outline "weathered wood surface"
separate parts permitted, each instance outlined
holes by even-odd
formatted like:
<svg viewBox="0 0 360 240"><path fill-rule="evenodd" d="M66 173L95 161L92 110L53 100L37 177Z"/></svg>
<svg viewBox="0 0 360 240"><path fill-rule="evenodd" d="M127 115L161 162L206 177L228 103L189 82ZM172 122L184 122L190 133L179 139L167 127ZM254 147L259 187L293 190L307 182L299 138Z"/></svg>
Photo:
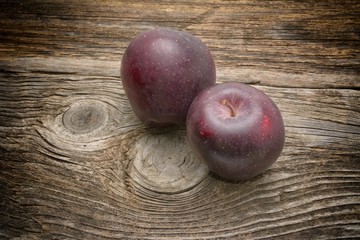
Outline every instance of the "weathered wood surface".
<svg viewBox="0 0 360 240"><path fill-rule="evenodd" d="M0 239L221 239L360 239L360 109L359 105L360 33L360 1L133 1L32 1L0 1ZM122 88L119 70L122 54L130 40L141 31L156 27L165 26L187 31L199 37L209 46L216 60L218 82L237 81L253 84L271 96L282 111L286 127L286 145L280 158L268 171L252 180L239 183L226 182L211 175L196 159L187 145L184 127L157 129L144 126L134 116Z"/></svg>

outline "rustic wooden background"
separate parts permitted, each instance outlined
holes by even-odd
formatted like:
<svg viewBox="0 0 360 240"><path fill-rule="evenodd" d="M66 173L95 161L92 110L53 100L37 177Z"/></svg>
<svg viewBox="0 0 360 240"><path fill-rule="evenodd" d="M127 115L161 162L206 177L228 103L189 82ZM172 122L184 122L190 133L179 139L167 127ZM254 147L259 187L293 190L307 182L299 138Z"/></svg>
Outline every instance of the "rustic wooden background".
<svg viewBox="0 0 360 240"><path fill-rule="evenodd" d="M83 1L51 0L8 1L0 0L0 239L240 239L360 239L360 78L360 1L202 1L198 0L170 1L125 1L105 0ZM187 144L184 127L157 129L144 126L134 116L122 87L119 71L122 54L130 41L137 33L158 26L164 26L190 32L205 41L216 59L218 82L237 81L251 84L270 95L282 111L286 127L286 143L283 153L276 163L265 173L249 181L238 183L226 182L208 173L206 169L193 155Z"/></svg>

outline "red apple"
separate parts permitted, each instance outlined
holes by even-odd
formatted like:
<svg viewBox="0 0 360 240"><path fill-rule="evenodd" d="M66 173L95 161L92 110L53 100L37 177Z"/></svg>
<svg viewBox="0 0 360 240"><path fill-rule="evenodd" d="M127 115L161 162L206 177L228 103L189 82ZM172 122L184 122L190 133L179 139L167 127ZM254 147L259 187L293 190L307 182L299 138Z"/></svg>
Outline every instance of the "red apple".
<svg viewBox="0 0 360 240"><path fill-rule="evenodd" d="M127 48L124 54L121 65L121 77L124 89L128 97L130 103L135 113L139 119L148 124L160 126L178 124L185 124L188 108L198 92L206 88L215 84L216 79L215 64L212 56L209 50L203 42L189 33L174 30L166 28L158 28L143 32L133 39Z"/></svg>
<svg viewBox="0 0 360 240"><path fill-rule="evenodd" d="M263 172L271 166L277 159L282 151L284 145L285 135L283 120L280 111L272 100L263 92L253 87L240 83L233 82L216 85L200 92L191 105L187 117L187 135L189 143L193 150L208 166L212 172L226 179L238 181L249 179Z"/></svg>

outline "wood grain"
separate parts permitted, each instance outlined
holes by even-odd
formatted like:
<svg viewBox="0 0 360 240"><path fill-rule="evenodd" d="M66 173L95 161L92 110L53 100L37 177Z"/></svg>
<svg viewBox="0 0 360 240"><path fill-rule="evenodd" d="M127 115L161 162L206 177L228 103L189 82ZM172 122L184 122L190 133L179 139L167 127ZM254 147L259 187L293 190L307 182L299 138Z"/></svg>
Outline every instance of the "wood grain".
<svg viewBox="0 0 360 240"><path fill-rule="evenodd" d="M360 239L360 114L359 101L360 37L359 33L360 5L358 1L201 1L52 1L33 0L29 1L0 1L0 239L267 239ZM185 127L158 129L145 126L134 116L122 87L119 71L121 57L130 40L138 33L157 26L164 26L187 31L199 37L210 47L216 61L218 82L237 81L250 84L264 91L276 102L282 112L286 129L286 141L284 151L276 163L263 174L249 181L237 183L224 181L211 174L194 156L186 141Z"/></svg>

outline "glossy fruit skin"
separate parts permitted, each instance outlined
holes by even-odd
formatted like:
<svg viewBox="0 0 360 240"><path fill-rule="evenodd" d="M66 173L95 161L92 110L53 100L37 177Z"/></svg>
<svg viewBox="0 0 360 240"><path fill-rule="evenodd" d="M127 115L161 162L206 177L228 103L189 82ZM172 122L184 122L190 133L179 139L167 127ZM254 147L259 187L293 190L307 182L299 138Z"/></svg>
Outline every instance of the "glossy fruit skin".
<svg viewBox="0 0 360 240"><path fill-rule="evenodd" d="M178 124L185 124L188 109L195 96L202 90L215 84L216 78L215 64L212 56L209 50L203 42L189 33L174 30L167 28L157 28L155 29L143 32L133 39L127 48L122 59L121 68L121 77L123 86L133 109L138 118L147 124L160 126L164 126Z"/></svg>
<svg viewBox="0 0 360 240"><path fill-rule="evenodd" d="M223 83L209 88L199 93L191 105L187 117L187 135L189 143L193 150L208 166L210 171L223 178L236 181L247 180L258 175L266 170L276 161L283 149L285 138L285 130L283 120L280 111L272 100L261 91L255 88L241 83L234 82L232 83Z"/></svg>

